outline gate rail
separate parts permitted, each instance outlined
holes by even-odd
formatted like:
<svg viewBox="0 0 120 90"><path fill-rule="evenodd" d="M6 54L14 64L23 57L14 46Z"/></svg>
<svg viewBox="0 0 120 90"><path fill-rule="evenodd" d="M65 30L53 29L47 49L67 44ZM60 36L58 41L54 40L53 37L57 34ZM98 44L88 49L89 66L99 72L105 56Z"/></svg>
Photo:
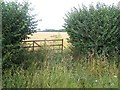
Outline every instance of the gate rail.
<svg viewBox="0 0 120 90"><path fill-rule="evenodd" d="M34 51L36 47L42 47L43 45L41 45L40 43L43 43L43 44L51 47L53 47L54 50L61 50L61 54L63 52L63 39L53 39L53 40L47 40L46 38L45 40L25 40L25 41L22 41L23 43L31 43L32 44L32 46L23 46L24 48L32 48L32 49ZM55 49L55 47L59 47L59 49ZM50 43L50 44L47 44L47 43ZM59 42L58 44L57 42ZM60 47L62 47L60 48ZM51 42L51 43L50 42Z"/></svg>

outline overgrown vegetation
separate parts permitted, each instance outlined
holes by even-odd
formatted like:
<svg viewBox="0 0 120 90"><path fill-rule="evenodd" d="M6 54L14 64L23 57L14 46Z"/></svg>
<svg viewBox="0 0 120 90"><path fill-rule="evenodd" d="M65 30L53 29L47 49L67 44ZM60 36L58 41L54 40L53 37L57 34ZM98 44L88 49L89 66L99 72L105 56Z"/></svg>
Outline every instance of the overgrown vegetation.
<svg viewBox="0 0 120 90"><path fill-rule="evenodd" d="M20 4L16 2L11 2L7 3L3 2L2 5L3 13L2 18L3 16L3 38L2 36L3 42L3 53L2 51L3 57L3 75L2 80L4 88L118 88L118 79L119 53L114 52L112 51L119 50L120 41L119 43L120 35L119 31L120 29L119 24L119 19L120 15L119 10L115 7L110 7L103 5L98 5L95 9L92 5L88 10L85 6L83 9L76 10L78 9L73 10L68 16L66 20L65 28L68 33L70 37L70 41L74 47L66 48L62 54L56 53L48 47L41 47L40 49L33 52L26 49L22 48L21 41L27 38L27 35L32 33L36 27L37 21L34 21L34 16L32 16L28 13L29 11L28 3ZM109 57L110 53L114 55L110 59ZM95 52L89 52L93 50ZM95 56L94 54L100 54ZM81 58L75 58L79 56ZM105 55L108 54L108 56Z"/></svg>
<svg viewBox="0 0 120 90"><path fill-rule="evenodd" d="M108 63L108 61L106 57L103 57L95 58L91 56L90 55L88 59L83 57L82 59L77 61L72 58L68 53L68 51L63 55L59 54L55 54L50 51L47 54L47 56L45 56L44 61L41 60L44 58L40 58L41 52L34 53L31 53L31 58L32 64L26 69L24 69L20 67L17 67L16 70L14 66L13 68L4 71L3 80L3 87L16 88L58 88L118 88L118 70L115 63L116 62ZM46 53L44 54L46 55ZM114 59L116 59L115 57Z"/></svg>
<svg viewBox="0 0 120 90"><path fill-rule="evenodd" d="M120 14L120 10L115 6L108 6L99 3L99 4L95 5L97 6L95 7L92 5L88 6L90 7L88 8L84 6L83 7L78 9L74 8L67 14L66 13L65 24L64 26L69 36L70 36L69 41L71 43L72 43L73 48L76 53L74 54L78 54L77 56L82 54L84 55L89 53L90 52L97 54L107 54L111 56L112 55L116 54L117 52L120 48Z"/></svg>
<svg viewBox="0 0 120 90"><path fill-rule="evenodd" d="M29 7L29 3L25 2L24 3L12 2L4 2L3 0L2 5L2 48L3 64L3 70L4 68L8 68L10 67L14 64L16 64L16 62L20 64L20 62L24 62L24 58L21 57L26 57L26 54L24 55L21 53L24 52L24 49L19 48L21 47L21 41L28 38L27 34L28 35L34 32L35 32L36 27L37 23L36 19L35 21L35 16L31 15L30 13L31 9Z"/></svg>

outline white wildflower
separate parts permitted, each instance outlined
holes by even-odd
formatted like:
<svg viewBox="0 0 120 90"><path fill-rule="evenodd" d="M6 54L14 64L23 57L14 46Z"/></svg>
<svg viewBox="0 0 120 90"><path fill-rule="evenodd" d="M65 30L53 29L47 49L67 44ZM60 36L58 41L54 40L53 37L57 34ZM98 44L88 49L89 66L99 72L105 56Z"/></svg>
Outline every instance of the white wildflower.
<svg viewBox="0 0 120 90"><path fill-rule="evenodd" d="M95 82L98 82L98 80L95 80Z"/></svg>
<svg viewBox="0 0 120 90"><path fill-rule="evenodd" d="M114 77L117 78L116 74Z"/></svg>

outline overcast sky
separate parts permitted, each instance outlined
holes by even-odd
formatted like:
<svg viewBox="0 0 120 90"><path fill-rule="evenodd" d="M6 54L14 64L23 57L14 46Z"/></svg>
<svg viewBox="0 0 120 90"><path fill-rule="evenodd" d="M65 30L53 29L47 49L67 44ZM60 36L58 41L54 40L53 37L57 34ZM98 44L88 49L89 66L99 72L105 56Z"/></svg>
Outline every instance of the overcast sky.
<svg viewBox="0 0 120 90"><path fill-rule="evenodd" d="M112 5L114 3L116 6L118 2L119 0L24 0L30 2L31 3L33 4L31 5L34 9L33 15L34 13L37 14L36 20L37 19L41 19L43 20L38 23L38 28L42 29L40 30L51 29L60 29L64 28L62 26L64 25L64 21L63 17L65 17L65 14L73 7L78 7L78 5L81 6L83 4L87 6L92 3L95 5L97 2L101 2L106 4L108 5ZM13 0L5 0L8 1L15 1ZM23 0L19 0L17 1L22 2Z"/></svg>

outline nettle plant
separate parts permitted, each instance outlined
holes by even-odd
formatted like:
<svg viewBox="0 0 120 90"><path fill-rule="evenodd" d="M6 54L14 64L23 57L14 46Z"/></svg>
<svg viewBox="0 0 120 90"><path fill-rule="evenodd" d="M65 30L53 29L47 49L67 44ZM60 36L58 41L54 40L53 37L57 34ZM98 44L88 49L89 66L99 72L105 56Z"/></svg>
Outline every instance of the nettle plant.
<svg viewBox="0 0 120 90"><path fill-rule="evenodd" d="M99 54L103 54L103 53L108 55L113 54L114 51L118 51L119 48L120 50L120 11L118 8L118 7L111 5L113 6L108 6L104 4L99 3L99 4L95 5L97 6L95 7L92 5L89 6L89 8L83 5L82 8L77 8L79 9L73 8L70 13L69 11L66 15L64 27L68 34L70 36L69 41L72 45L74 50L75 50L77 54L83 54L83 55L88 53L89 52L94 51L94 53L98 55Z"/></svg>

